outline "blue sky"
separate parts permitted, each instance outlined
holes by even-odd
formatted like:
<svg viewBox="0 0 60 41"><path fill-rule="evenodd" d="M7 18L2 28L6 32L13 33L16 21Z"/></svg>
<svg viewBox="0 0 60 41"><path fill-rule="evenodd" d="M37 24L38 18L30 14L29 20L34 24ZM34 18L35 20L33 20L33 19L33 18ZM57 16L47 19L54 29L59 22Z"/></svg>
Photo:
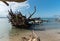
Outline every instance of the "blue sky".
<svg viewBox="0 0 60 41"><path fill-rule="evenodd" d="M35 17L54 17L56 15L60 15L60 0L27 0L24 4L22 3L23 6L21 6L21 5L16 7L16 4L14 2L15 6L15 10L20 10L24 15L29 16L29 13L28 12L32 13L34 10L34 6L38 7L37 8L37 12L32 16ZM12 7L14 6L12 6L10 7L14 10ZM7 12L6 9L5 11ZM25 5L26 5L26 6L25 7ZM1 15L1 14L0 13L0 15ZM4 15L4 14L3 13L3 15Z"/></svg>
<svg viewBox="0 0 60 41"><path fill-rule="evenodd" d="M37 9L37 11L35 15L35 17L38 13L38 16L43 17L54 17L56 15L60 15L60 0L31 0L33 1L30 0L29 4L30 2L31 6L36 5Z"/></svg>

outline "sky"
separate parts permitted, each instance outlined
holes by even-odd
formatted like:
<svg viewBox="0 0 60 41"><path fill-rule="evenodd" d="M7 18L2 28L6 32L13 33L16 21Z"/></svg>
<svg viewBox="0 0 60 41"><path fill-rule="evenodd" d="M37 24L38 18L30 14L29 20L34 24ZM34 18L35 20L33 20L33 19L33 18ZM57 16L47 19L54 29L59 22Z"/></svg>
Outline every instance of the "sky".
<svg viewBox="0 0 60 41"><path fill-rule="evenodd" d="M37 8L36 13L31 17L44 17L42 18L48 17L46 18L51 17L55 17L59 15L60 15L60 0L27 0L27 1L19 3L15 2L7 2L9 3L9 7L8 7L2 2L0 2L0 17L3 17L8 15L8 11L11 7L14 13L15 12L19 12L19 10L22 14L27 16L28 18L29 15L33 13L34 9L34 6L36 6L36 10ZM30 11L30 14L29 13Z"/></svg>

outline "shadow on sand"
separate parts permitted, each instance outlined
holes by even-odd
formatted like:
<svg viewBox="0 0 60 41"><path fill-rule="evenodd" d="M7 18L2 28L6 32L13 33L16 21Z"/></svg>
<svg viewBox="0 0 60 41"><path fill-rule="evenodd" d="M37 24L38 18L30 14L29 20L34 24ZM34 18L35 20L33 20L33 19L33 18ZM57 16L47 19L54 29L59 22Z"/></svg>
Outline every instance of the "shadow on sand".
<svg viewBox="0 0 60 41"><path fill-rule="evenodd" d="M29 27L14 27L17 29L23 29L30 30L41 31L45 31L47 29L43 28L40 28L40 25L33 25Z"/></svg>

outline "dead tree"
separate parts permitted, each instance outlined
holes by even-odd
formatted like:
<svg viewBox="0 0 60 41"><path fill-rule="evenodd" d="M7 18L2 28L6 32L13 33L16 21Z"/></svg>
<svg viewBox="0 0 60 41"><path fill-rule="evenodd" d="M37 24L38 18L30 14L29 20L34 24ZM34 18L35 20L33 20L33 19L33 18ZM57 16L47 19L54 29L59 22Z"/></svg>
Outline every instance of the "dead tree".
<svg viewBox="0 0 60 41"><path fill-rule="evenodd" d="M27 27L35 23L35 18L30 18L35 14L36 10L36 5L34 8L34 12L27 18L26 16L22 15L22 13L21 12L17 12L17 15L15 12L14 14L11 8L9 12L8 10L10 16L8 17L10 17L10 21L12 25L16 26L20 26ZM32 23L28 23L32 21L33 21Z"/></svg>

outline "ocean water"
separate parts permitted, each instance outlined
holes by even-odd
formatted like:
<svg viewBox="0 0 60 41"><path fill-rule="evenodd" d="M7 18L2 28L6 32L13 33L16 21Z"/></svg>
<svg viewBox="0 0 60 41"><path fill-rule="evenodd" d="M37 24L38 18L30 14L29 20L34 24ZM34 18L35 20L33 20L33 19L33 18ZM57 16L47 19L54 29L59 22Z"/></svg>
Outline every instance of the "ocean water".
<svg viewBox="0 0 60 41"><path fill-rule="evenodd" d="M25 33L30 31L32 30L28 30L24 29L26 30L22 29L24 30L19 29L15 29L14 26L13 28L9 22L8 18L0 18L0 41L9 41L10 34L14 35L15 32L16 34L16 32L21 34L24 35L21 33ZM56 29L60 29L60 22L54 21L53 17L52 19L47 18L45 19L50 21L49 22L45 22L41 24L37 25L33 25L30 29L34 30L38 30L36 31L41 30L45 30Z"/></svg>
<svg viewBox="0 0 60 41"><path fill-rule="evenodd" d="M9 35L9 32L11 28L11 26L9 22L8 24L8 19L6 18L0 18L0 41L9 41L9 37L8 39Z"/></svg>
<svg viewBox="0 0 60 41"><path fill-rule="evenodd" d="M55 18L43 18L43 20L48 20L48 22L43 22L43 23L39 25L34 25L36 26L32 27L32 29L37 30L45 30L56 29L60 29L60 22L56 21Z"/></svg>

